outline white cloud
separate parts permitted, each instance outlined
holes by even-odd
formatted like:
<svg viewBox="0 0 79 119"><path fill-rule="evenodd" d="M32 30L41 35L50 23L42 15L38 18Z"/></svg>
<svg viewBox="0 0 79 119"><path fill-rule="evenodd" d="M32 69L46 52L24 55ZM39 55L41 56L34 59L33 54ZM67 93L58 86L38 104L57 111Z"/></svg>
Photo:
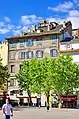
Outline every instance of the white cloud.
<svg viewBox="0 0 79 119"><path fill-rule="evenodd" d="M60 12L68 12L68 10L72 9L74 6L73 2L69 1L67 2L65 2L61 4L61 2L58 6L54 7L48 7L48 9L53 11Z"/></svg>
<svg viewBox="0 0 79 119"><path fill-rule="evenodd" d="M24 31L27 31L28 27L29 26L22 26L24 27L20 30Z"/></svg>
<svg viewBox="0 0 79 119"><path fill-rule="evenodd" d="M14 36L20 35L21 31L19 30L12 30Z"/></svg>
<svg viewBox="0 0 79 119"><path fill-rule="evenodd" d="M79 17L75 17L77 16L73 17L73 15L71 18L70 16L66 18L67 21L71 21L72 23L72 28L79 28Z"/></svg>
<svg viewBox="0 0 79 119"><path fill-rule="evenodd" d="M48 21L54 21L58 22L65 21L71 21L72 23L72 28L79 28L79 9L78 11L79 1L78 0L74 0L71 2L72 1L65 2L62 4L57 5L59 6L53 7L48 7L48 9L53 11L60 12L67 12L67 15L65 16L63 16L64 18L63 20L62 16L59 18L57 17L53 17L55 18L51 17L47 18Z"/></svg>
<svg viewBox="0 0 79 119"><path fill-rule="evenodd" d="M12 34L16 36L16 35L20 35L21 32L27 31L28 27L32 25L32 24L36 24L36 23L40 22L40 20L44 19L41 17L39 17L35 15L24 15L26 16L21 16L20 22L17 24L16 25L11 23L10 21L10 23L5 21L3 22L2 20L0 23L0 34L12 33ZM79 11L78 10L74 10L73 9L69 10L69 11L66 17L64 17L64 20L62 17L54 16L56 17L51 16L45 19L48 20L46 21L53 22L54 21L60 23L64 21L71 21L72 23L72 27L75 28L79 28Z"/></svg>
<svg viewBox="0 0 79 119"><path fill-rule="evenodd" d="M4 22L0 22L0 27L4 27L5 25L5 23Z"/></svg>
<svg viewBox="0 0 79 119"><path fill-rule="evenodd" d="M15 29L21 29L21 25L19 25L15 27L17 28Z"/></svg>
<svg viewBox="0 0 79 119"><path fill-rule="evenodd" d="M10 18L8 17L4 17L5 22L11 22Z"/></svg>
<svg viewBox="0 0 79 119"><path fill-rule="evenodd" d="M21 16L21 22L23 25L27 25L30 24L30 21L27 16Z"/></svg>
<svg viewBox="0 0 79 119"><path fill-rule="evenodd" d="M51 17L47 18L47 21L51 22L54 21L58 23L62 23L64 21L71 21L72 23L72 28L74 29L75 28L79 28L79 16L69 16L69 15L63 19L61 18L57 18Z"/></svg>
<svg viewBox="0 0 79 119"><path fill-rule="evenodd" d="M11 24L7 24L6 27L10 30L14 29L15 26Z"/></svg>
<svg viewBox="0 0 79 119"><path fill-rule="evenodd" d="M0 34L5 34L9 32L9 29L5 28L1 29L0 27Z"/></svg>
<svg viewBox="0 0 79 119"><path fill-rule="evenodd" d="M79 16L79 11L77 10L72 10L70 11L69 12L69 16L75 17L73 16Z"/></svg>
<svg viewBox="0 0 79 119"><path fill-rule="evenodd" d="M61 18L51 17L53 16L49 17L46 19L48 22L56 22L60 23L61 20L62 22L62 19ZM63 20L64 22L64 19Z"/></svg>
<svg viewBox="0 0 79 119"><path fill-rule="evenodd" d="M42 19L42 17L38 17L35 15L24 15L26 16L21 16L21 21L22 25L29 25L33 23L38 22Z"/></svg>

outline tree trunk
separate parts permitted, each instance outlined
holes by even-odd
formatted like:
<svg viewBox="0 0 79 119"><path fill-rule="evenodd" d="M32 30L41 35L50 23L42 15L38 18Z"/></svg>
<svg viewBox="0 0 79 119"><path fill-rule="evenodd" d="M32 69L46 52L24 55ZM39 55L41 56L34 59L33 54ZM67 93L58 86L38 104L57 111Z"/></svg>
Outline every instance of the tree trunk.
<svg viewBox="0 0 79 119"><path fill-rule="evenodd" d="M49 106L49 94L47 97L47 102Z"/></svg>
<svg viewBox="0 0 79 119"><path fill-rule="evenodd" d="M50 97L49 92L48 90L47 97L47 108L49 111L49 95Z"/></svg>
<svg viewBox="0 0 79 119"><path fill-rule="evenodd" d="M32 106L31 94L29 90L28 93L28 106Z"/></svg>

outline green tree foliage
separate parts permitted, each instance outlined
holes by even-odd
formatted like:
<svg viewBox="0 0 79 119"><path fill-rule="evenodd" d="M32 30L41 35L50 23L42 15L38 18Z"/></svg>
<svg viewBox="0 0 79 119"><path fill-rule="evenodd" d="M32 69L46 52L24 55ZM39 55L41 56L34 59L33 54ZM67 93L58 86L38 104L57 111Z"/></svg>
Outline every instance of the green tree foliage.
<svg viewBox="0 0 79 119"><path fill-rule="evenodd" d="M32 91L34 93L41 94L42 91L46 96L47 97L47 101L49 104L49 99L50 91L52 91L60 96L62 94L72 94L75 88L76 90L79 86L79 66L75 63L74 63L72 59L68 54L67 56L61 55L63 56L59 56L54 58L46 58L39 60L38 59L34 59L27 61L23 61L22 64L22 68L17 74L17 76L19 84L20 87L28 92L28 95L31 102L31 95Z"/></svg>
<svg viewBox="0 0 79 119"><path fill-rule="evenodd" d="M31 93L32 79L31 70L30 61L25 61L25 60L22 62L22 66L21 71L20 69L16 76L18 79L19 85L21 88L22 89L26 91L27 91L29 97L28 102L29 100L29 106L31 103Z"/></svg>
<svg viewBox="0 0 79 119"><path fill-rule="evenodd" d="M52 78L53 74L52 76L53 72L52 68L53 69L54 68L52 64L53 60L52 58L52 60L47 58L46 58L42 60L43 64L42 65L42 74L43 72L42 78L43 82L42 80L42 89L45 94L47 98L47 102L49 105L49 100L50 92L53 88L53 82Z"/></svg>
<svg viewBox="0 0 79 119"><path fill-rule="evenodd" d="M3 60L0 58L0 88L2 88L3 84L7 83L8 77L9 77L8 68L7 66L3 66L1 61Z"/></svg>
<svg viewBox="0 0 79 119"><path fill-rule="evenodd" d="M73 90L77 88L78 88L79 84L79 66L75 63L73 62L72 58L68 55L64 56L63 54L62 56L60 56L55 59L55 69L54 67L55 74L55 78L53 78L54 86L54 88L58 95L65 94L73 94Z"/></svg>

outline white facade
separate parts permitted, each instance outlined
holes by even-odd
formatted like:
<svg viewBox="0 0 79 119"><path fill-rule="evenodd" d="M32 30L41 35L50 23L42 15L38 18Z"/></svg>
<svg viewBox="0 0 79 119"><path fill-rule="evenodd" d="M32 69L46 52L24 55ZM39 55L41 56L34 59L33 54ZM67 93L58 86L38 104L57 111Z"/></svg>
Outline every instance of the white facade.
<svg viewBox="0 0 79 119"><path fill-rule="evenodd" d="M79 43L73 43L65 42L64 44L64 42L60 44L60 52L63 52L65 54L68 50L68 52L72 57L74 62L79 63L79 50L78 52L79 48ZM70 52L69 53L69 51L70 51Z"/></svg>

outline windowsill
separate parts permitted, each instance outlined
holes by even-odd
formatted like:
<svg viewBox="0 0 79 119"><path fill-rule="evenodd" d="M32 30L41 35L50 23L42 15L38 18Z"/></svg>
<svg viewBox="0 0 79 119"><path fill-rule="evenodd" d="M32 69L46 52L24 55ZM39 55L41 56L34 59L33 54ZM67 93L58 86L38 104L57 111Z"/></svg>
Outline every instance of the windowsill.
<svg viewBox="0 0 79 119"><path fill-rule="evenodd" d="M16 46L11 47L10 45L9 48L16 48Z"/></svg>
<svg viewBox="0 0 79 119"><path fill-rule="evenodd" d="M57 55L55 56L49 56L52 57L57 57Z"/></svg>
<svg viewBox="0 0 79 119"><path fill-rule="evenodd" d="M24 48L24 46L19 46L19 48Z"/></svg>
<svg viewBox="0 0 79 119"><path fill-rule="evenodd" d="M42 57L35 57L38 58L44 58Z"/></svg>
<svg viewBox="0 0 79 119"><path fill-rule="evenodd" d="M42 46L42 44L37 44L37 46Z"/></svg>

